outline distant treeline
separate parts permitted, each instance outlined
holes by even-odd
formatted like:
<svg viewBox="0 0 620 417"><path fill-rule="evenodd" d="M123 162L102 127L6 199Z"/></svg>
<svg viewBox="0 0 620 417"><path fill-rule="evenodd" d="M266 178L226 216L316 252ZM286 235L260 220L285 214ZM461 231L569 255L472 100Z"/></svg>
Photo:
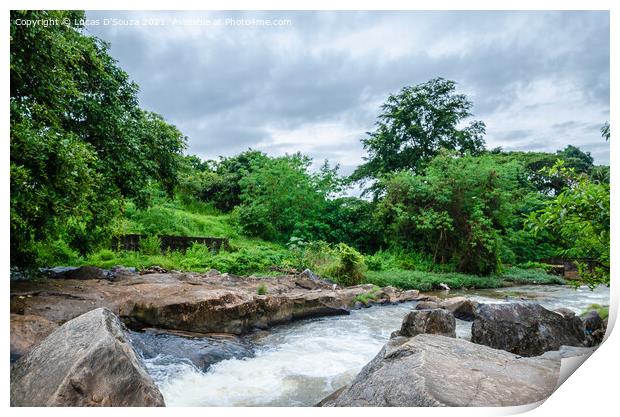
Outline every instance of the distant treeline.
<svg viewBox="0 0 620 417"><path fill-rule="evenodd" d="M509 152L485 147L485 123L473 119L471 100L457 92L456 82L440 78L405 88L387 98L380 110L374 130L361 139L366 153L365 162L346 178L326 160L318 171L311 171L311 158L299 153L276 158L251 149L233 157L207 161L183 154L187 138L161 117L138 107L137 87L108 53L108 44L84 33L79 26L28 27L11 24L11 264L19 269L37 266L41 247L59 241L84 254L110 242L114 225L122 216L128 201L141 209L149 206L154 189L210 204L221 213L227 213L246 235L284 244L321 241L348 246L370 255L380 250L397 250L417 253L455 271L481 275L495 274L506 264L523 263L553 256L598 259L598 268L580 271L587 282L609 282L609 166L595 166L590 154L570 145L556 152ZM84 14L77 11L13 12L11 18L68 18L77 23ZM365 189L361 198L345 196L353 184ZM602 125L602 140L609 140L609 124Z"/></svg>

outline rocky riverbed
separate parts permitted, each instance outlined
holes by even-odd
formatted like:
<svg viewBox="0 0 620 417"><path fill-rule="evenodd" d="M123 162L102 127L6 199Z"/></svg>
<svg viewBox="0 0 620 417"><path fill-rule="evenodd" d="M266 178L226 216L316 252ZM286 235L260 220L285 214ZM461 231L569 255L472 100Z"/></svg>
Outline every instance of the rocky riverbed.
<svg viewBox="0 0 620 417"><path fill-rule="evenodd" d="M416 300L420 294L416 291L400 291L389 287L381 289L368 285L343 288L308 274L273 277L239 277L214 271L206 274L154 271L139 274L129 270L104 271L86 267L83 271L70 270L68 274L34 281L11 281L11 356L16 359L61 324L98 307L104 307L116 314L130 329L157 328L199 334L222 333L241 335L256 329L264 329L294 320L335 315L346 315L356 304L356 297L371 294L370 303L393 303Z"/></svg>
<svg viewBox="0 0 620 417"><path fill-rule="evenodd" d="M588 290L585 297L571 288L550 286L505 289L504 297L480 295L446 298L446 293L430 295L364 286L340 288L310 275L263 278L241 278L219 273L187 274L160 271L144 274L123 270L89 279L86 272L31 282L11 282L11 347L12 361L25 354L12 368L12 401L17 405L35 404L27 401L29 386L38 382L37 372L57 374L58 381L68 381L62 399L38 394L38 404L61 404L63 398L73 398L64 405L111 405L125 401L108 381L126 378L144 387L140 392L131 391L136 404L165 405L314 405L325 398L321 405L511 405L537 401L553 390L561 356L580 354L583 347L565 349L564 344L584 346L593 341L587 332L600 331L601 321L596 317L577 318L590 303L608 304L608 289ZM107 307L85 321L101 329L96 338L84 338L84 316L98 307ZM85 347L77 357L71 346L53 342L69 336ZM405 377L410 391L393 396L374 390L402 386ZM106 374L105 368L118 369L118 361L132 364L129 375ZM98 367L105 391L88 393L97 384L88 368ZM461 397L448 398L452 378L464 387ZM451 379L442 378L442 366L449 364L456 371ZM45 360L49 355L64 363L59 369ZM149 389L154 383L163 395L160 399ZM77 362L87 373L72 374ZM369 300L373 308L362 308L361 299ZM412 374L431 384L419 385ZM125 352L122 356L106 354L120 349ZM527 353L527 359L509 352ZM511 385L519 388L513 396Z"/></svg>

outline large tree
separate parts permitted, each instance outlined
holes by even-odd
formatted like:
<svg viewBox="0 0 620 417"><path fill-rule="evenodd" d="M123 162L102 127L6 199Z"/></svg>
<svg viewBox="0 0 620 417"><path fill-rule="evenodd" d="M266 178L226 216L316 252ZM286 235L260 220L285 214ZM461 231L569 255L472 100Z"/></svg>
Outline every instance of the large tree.
<svg viewBox="0 0 620 417"><path fill-rule="evenodd" d="M123 199L134 198L141 206L147 203L146 190L151 183L158 183L170 193L174 187L181 152L185 146L185 138L175 127L168 124L158 115L144 111L138 106L137 87L108 53L108 45L97 38L83 34L80 22L85 13L78 11L11 11L10 73L11 247L11 264L17 268L35 264L37 245L44 241L57 238L61 235L74 248L85 251L96 241L104 236L112 219L121 210ZM25 20L41 22L45 19L55 25L20 25Z"/></svg>
<svg viewBox="0 0 620 417"><path fill-rule="evenodd" d="M484 149L485 124L480 121L471 121L463 127L464 121L472 116L471 110L472 104L465 95L456 93L456 82L440 78L435 78L425 83L403 88L398 94L390 95L381 108L375 130L362 140L363 146L368 153L365 163L356 169L351 178L355 180L377 179L386 174L401 170L408 170L414 173L421 173L441 149L452 150L461 155L468 153L472 155L480 154Z"/></svg>
<svg viewBox="0 0 620 417"><path fill-rule="evenodd" d="M456 158L454 153L445 152L433 159L424 174L414 174L408 171L402 171L384 179L387 196L378 203L378 218L385 227L386 235L393 246L428 254L438 263L453 263L458 271L483 275L497 272L501 265L503 239L508 229L512 227L514 220L514 190L518 187L519 165L513 161L499 162L490 155L475 157L468 156Z"/></svg>

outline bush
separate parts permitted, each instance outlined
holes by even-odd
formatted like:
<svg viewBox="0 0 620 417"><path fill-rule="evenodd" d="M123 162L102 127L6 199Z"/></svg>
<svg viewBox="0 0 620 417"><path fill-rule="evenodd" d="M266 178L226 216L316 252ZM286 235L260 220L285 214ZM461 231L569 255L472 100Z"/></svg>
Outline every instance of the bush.
<svg viewBox="0 0 620 417"><path fill-rule="evenodd" d="M349 246L343 243L339 243L334 249L334 250L338 257L338 261L335 265L328 267L325 271L326 275L334 279L340 284L346 286L351 286L360 284L364 278L363 274L366 269L363 255Z"/></svg>
<svg viewBox="0 0 620 417"><path fill-rule="evenodd" d="M162 241L158 236L154 235L148 235L148 236L141 238L139 244L139 250L141 254L146 255L156 255L161 253L161 249Z"/></svg>
<svg viewBox="0 0 620 417"><path fill-rule="evenodd" d="M260 284L257 289L257 294L259 295L263 295L267 294L267 288L265 284Z"/></svg>
<svg viewBox="0 0 620 417"><path fill-rule="evenodd" d="M40 265L48 266L69 265L73 265L79 262L81 258L79 252L69 246L62 238L55 241L38 243L35 245L36 251L36 257L38 260Z"/></svg>

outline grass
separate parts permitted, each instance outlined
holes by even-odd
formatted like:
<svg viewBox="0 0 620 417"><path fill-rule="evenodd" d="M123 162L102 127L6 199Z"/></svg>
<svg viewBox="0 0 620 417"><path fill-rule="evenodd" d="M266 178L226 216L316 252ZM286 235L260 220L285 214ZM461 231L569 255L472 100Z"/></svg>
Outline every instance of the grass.
<svg viewBox="0 0 620 417"><path fill-rule="evenodd" d="M402 289L416 289L422 291L429 291L440 288L439 284L446 284L453 289L476 288L498 288L513 284L565 284L560 277L548 274L540 270L527 270L513 267L507 269L504 274L486 277L459 273L441 273L395 269L384 271L367 271L365 282L381 286L393 286Z"/></svg>
<svg viewBox="0 0 620 417"><path fill-rule="evenodd" d="M377 298L377 294L376 294L380 289L379 287L375 286L370 292L356 295L353 301L353 305L357 302L359 302L365 305L367 305L372 301L376 300Z"/></svg>
<svg viewBox="0 0 620 417"><path fill-rule="evenodd" d="M257 289L257 294L260 295L266 295L268 290L266 285L261 283Z"/></svg>

